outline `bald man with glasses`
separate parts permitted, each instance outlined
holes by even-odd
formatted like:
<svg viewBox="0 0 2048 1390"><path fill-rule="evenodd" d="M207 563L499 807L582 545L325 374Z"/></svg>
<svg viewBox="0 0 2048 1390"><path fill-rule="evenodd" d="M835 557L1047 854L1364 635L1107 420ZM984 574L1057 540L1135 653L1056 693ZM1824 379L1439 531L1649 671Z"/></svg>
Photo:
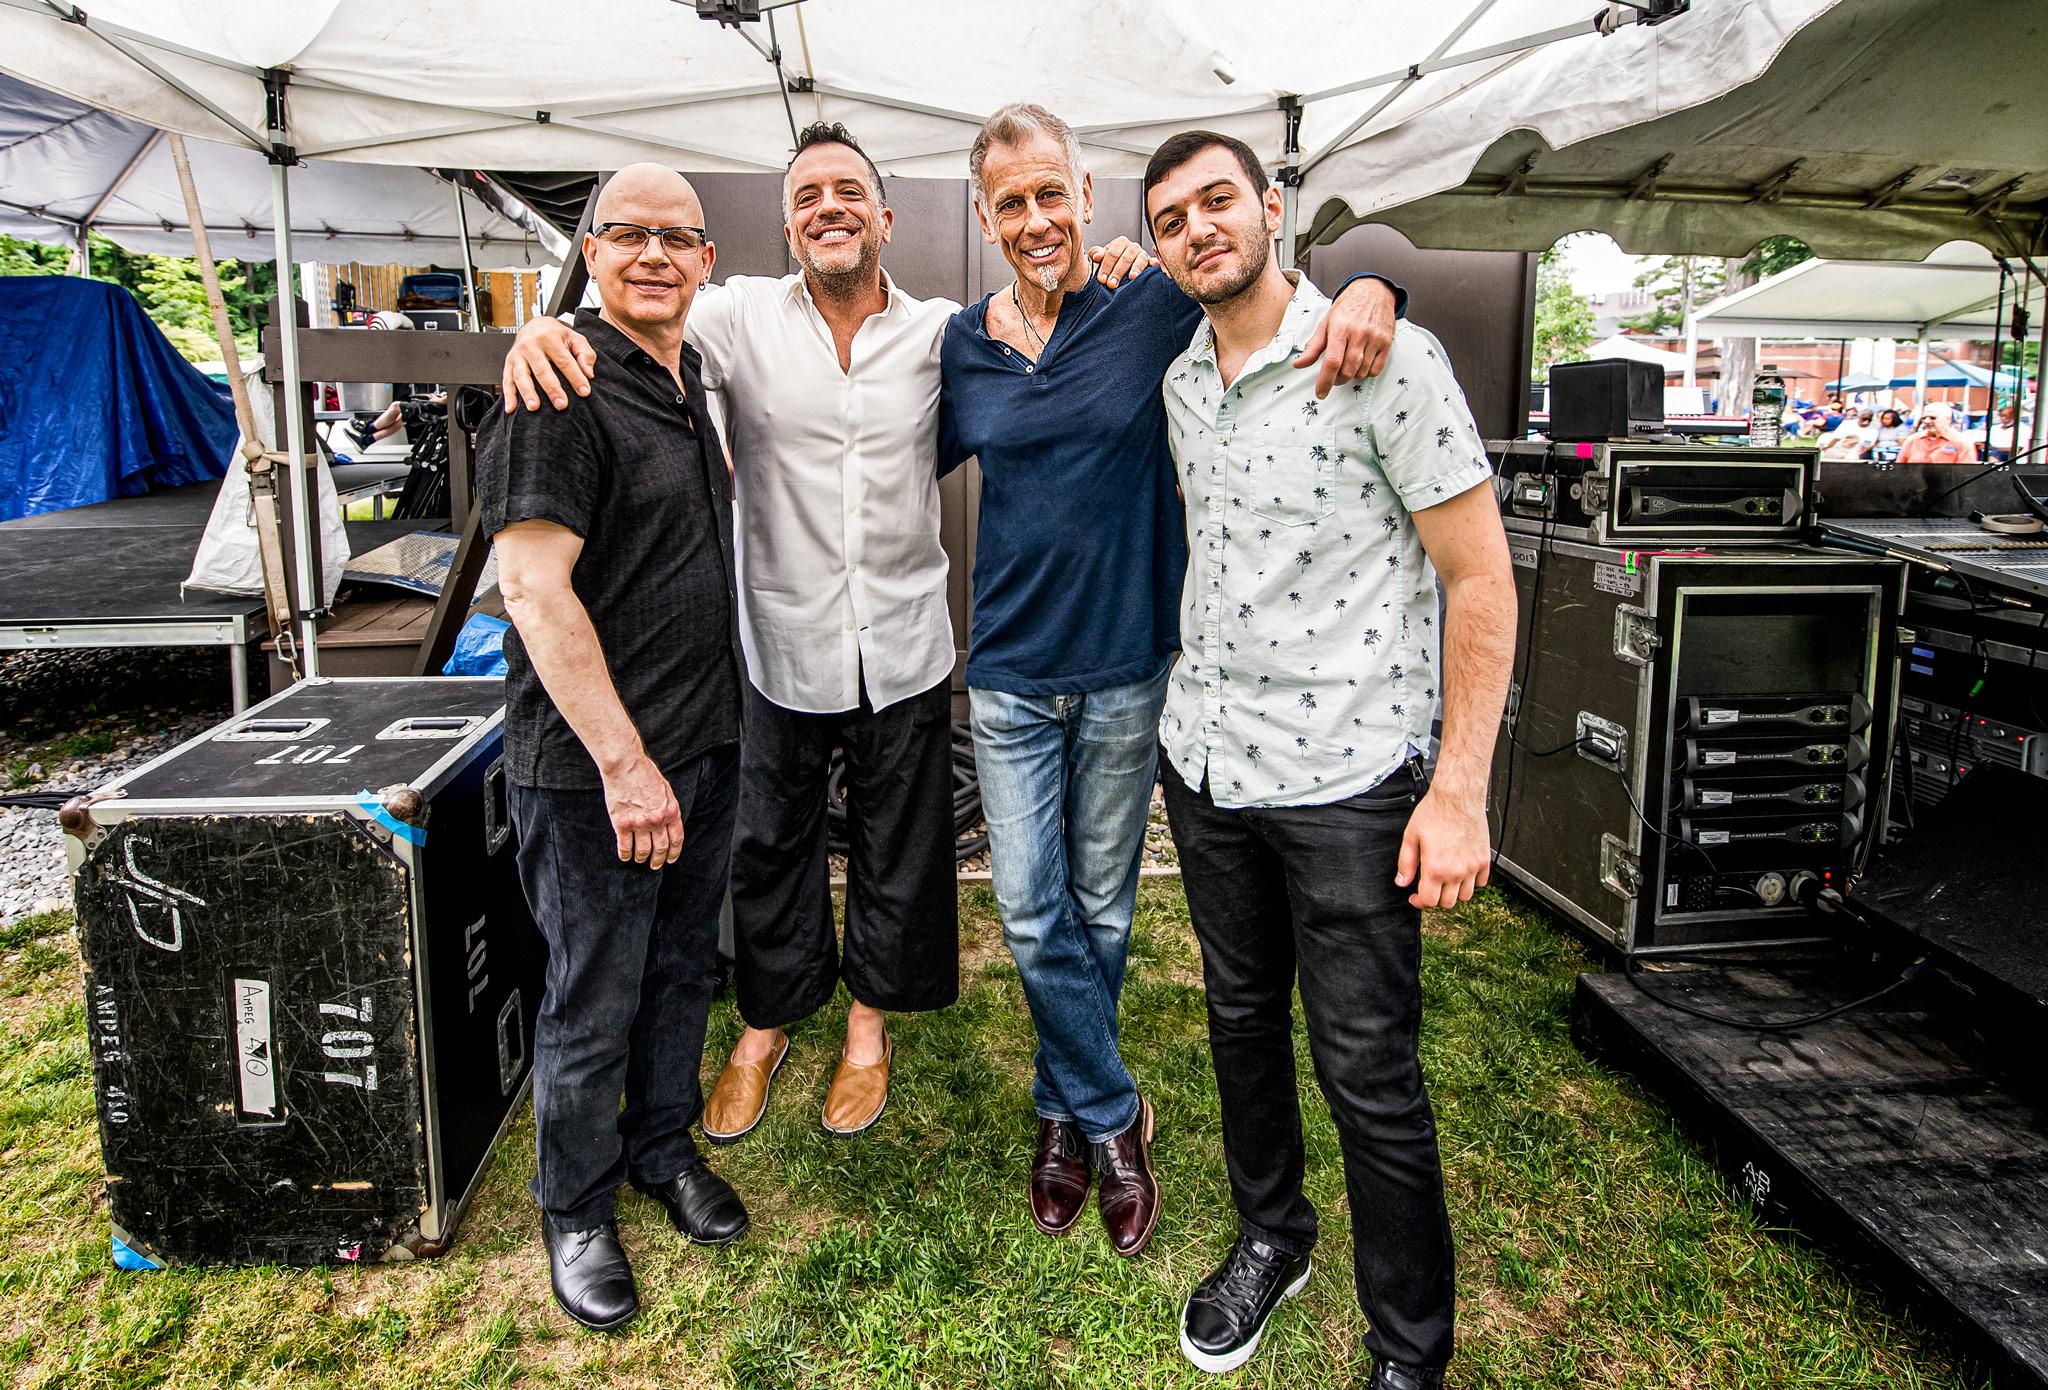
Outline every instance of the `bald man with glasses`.
<svg viewBox="0 0 2048 1390"><path fill-rule="evenodd" d="M730 477L683 323L715 256L694 190L673 170L636 164L608 182L582 251L603 307L584 329L610 367L566 410L496 418L481 435L476 468L485 530L493 537L508 617L505 742L522 885L550 950L545 992L535 1036L536 1195L556 1300L575 1321L599 1331L621 1326L638 1312L637 1288L614 1221L615 1191L630 1179L692 1243L720 1245L739 1237L749 1220L739 1196L702 1161L689 1132L704 1107L698 1076L716 965L717 935L736 818L744 661L738 639Z"/></svg>

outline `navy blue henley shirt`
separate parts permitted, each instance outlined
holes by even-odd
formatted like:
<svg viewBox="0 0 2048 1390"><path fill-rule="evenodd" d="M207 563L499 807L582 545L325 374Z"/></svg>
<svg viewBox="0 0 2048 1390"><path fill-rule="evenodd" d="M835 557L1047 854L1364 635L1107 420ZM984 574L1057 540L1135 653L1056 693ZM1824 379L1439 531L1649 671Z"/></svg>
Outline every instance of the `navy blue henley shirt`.
<svg viewBox="0 0 2048 1390"><path fill-rule="evenodd" d="M1035 365L985 331L989 296L951 318L941 347L940 473L977 455L982 472L967 685L1019 695L1077 694L1148 679L1164 669L1178 649L1178 608L1189 552L1169 448L1161 385L1166 369L1188 345L1203 313L1161 270L1151 269L1112 292L1093 279L1063 297L1057 322Z"/></svg>

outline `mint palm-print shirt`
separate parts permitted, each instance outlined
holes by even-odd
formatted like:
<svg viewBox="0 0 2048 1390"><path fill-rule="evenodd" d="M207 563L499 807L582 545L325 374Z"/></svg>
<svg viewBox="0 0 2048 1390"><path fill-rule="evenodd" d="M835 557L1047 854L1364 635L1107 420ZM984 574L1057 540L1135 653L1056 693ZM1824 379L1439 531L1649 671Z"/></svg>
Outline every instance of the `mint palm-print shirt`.
<svg viewBox="0 0 2048 1390"><path fill-rule="evenodd" d="M1185 505L1191 555L1181 606L1181 654L1173 669L1161 722L1163 748L1180 776L1225 808L1325 804L1367 791L1427 745L1440 691L1439 590L1410 515L1491 481L1486 453L1440 342L1420 326L1399 322L1383 374L1314 397L1315 370L1290 366L1330 305L1314 285L1290 271L1296 289L1274 342L1251 357L1230 386L1221 384L1211 330L1205 322L1163 381L1171 448Z"/></svg>

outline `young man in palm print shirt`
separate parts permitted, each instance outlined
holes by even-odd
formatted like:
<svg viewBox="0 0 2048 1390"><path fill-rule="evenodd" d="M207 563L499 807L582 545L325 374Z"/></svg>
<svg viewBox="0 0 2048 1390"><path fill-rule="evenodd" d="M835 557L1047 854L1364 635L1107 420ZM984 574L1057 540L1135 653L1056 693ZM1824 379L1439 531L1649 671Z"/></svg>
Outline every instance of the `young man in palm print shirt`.
<svg viewBox="0 0 2048 1390"><path fill-rule="evenodd" d="M1180 612L1181 646L1161 721L1164 794L1203 964L1226 1157L1241 1234L1222 1266L1195 1288L1182 1311L1181 1348L1196 1365L1220 1373L1249 1359L1276 1304L1306 1283L1318 1223L1305 1195L1290 1000L1298 973L1316 1073L1340 1131L1353 1229L1355 1274L1378 1390L1438 1386L1452 1347L1453 1258L1435 1130L1418 1060L1420 907L1454 906L1487 880L1485 787L1512 656L1514 589L1485 454L1440 344L1422 328L1398 324L1384 373L1316 399L1313 376L1290 364L1330 307L1313 285L1271 259L1283 204L1248 147L1223 135L1191 131L1161 145L1145 175L1146 211L1163 266L1207 317L1162 384L1191 552ZM1423 761L1441 688L1445 693L1443 747L1433 786ZM1445 583L1445 657L1438 663L1438 573Z"/></svg>

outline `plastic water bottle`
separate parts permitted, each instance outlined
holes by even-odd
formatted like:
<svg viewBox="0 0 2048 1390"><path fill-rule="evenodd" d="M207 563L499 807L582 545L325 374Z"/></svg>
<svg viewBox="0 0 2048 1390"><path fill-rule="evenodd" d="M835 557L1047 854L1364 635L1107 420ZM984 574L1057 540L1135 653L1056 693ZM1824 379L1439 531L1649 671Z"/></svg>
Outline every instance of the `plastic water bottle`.
<svg viewBox="0 0 2048 1390"><path fill-rule="evenodd" d="M1786 401L1786 386L1775 365L1766 363L1753 383L1750 418L1749 443L1756 447L1777 447L1781 441L1780 433Z"/></svg>

